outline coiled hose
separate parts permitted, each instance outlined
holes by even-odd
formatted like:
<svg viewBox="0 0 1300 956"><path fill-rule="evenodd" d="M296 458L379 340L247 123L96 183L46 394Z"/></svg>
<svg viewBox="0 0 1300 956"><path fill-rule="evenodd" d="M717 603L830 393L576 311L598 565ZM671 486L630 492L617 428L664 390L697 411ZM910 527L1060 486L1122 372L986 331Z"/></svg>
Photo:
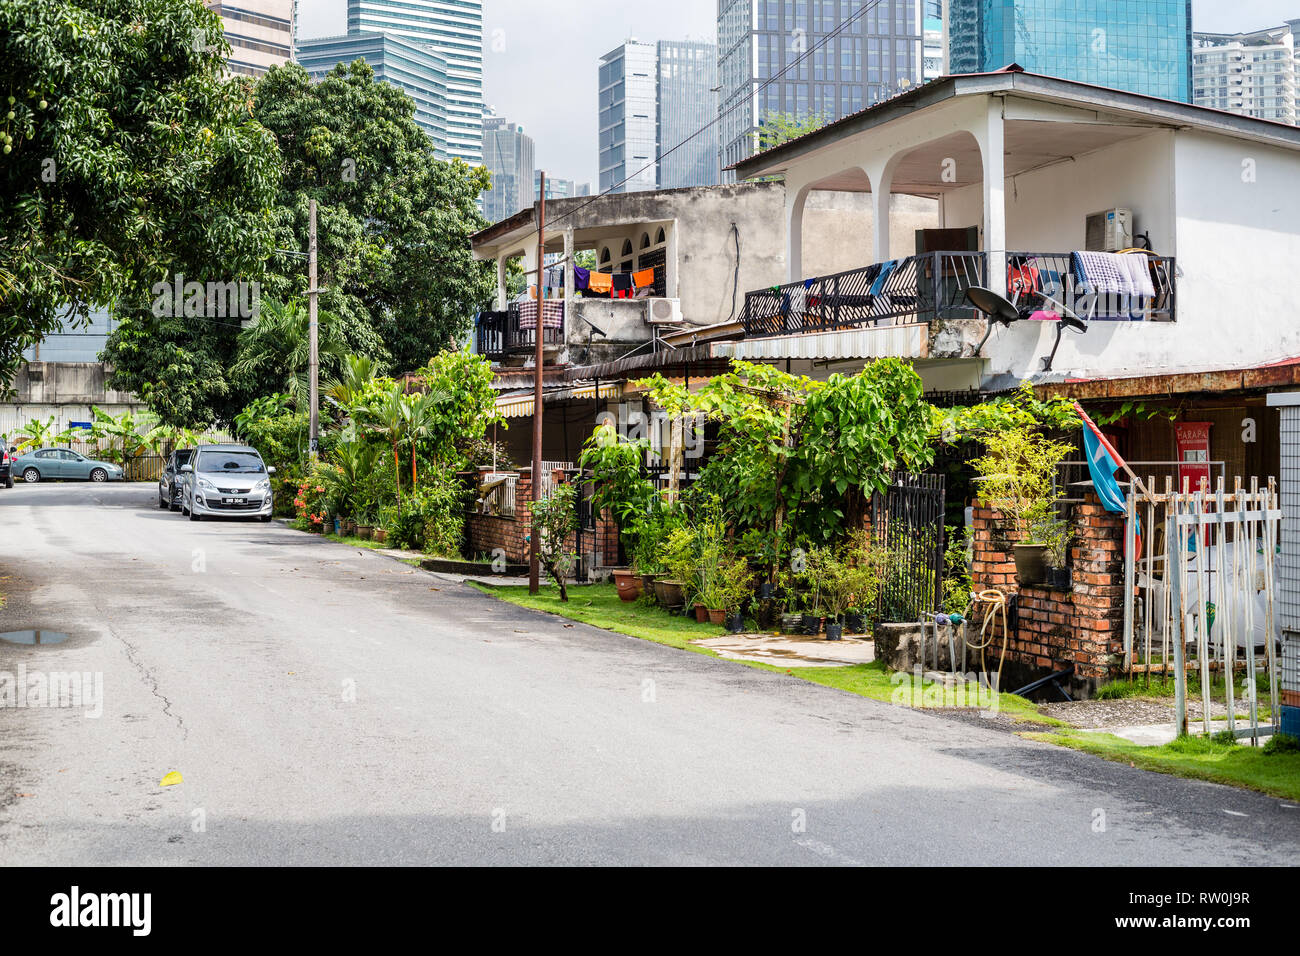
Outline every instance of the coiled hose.
<svg viewBox="0 0 1300 956"><path fill-rule="evenodd" d="M988 589L973 595L965 617L967 622L973 621L972 613L977 604L984 610L980 634L980 643L973 643L967 637L967 647L980 651L981 672L988 673L984 651L992 644L996 637L996 628L991 629L990 625L1000 613L1004 640L1000 655L995 688L1000 686L1001 677L1010 635L1007 612L1007 595L996 589Z"/></svg>

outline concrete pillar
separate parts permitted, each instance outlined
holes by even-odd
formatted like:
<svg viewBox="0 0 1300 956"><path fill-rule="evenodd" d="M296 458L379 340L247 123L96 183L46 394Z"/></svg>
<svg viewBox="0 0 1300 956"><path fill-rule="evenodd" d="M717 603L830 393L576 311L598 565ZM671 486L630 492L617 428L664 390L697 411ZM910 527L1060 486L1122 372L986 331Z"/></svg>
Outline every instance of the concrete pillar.
<svg viewBox="0 0 1300 956"><path fill-rule="evenodd" d="M508 293L506 280L508 256L500 253L497 258L497 282L496 311L504 311L507 307L507 301Z"/></svg>
<svg viewBox="0 0 1300 956"><path fill-rule="evenodd" d="M678 220L674 220L666 226L665 275L665 288L666 298L680 298L679 286L680 274L678 259L679 253L679 246L677 230L678 226Z"/></svg>
<svg viewBox="0 0 1300 956"><path fill-rule="evenodd" d="M889 262L893 257L891 253L891 208L892 182L897 162L896 156L891 158L873 168L864 167L864 171L870 180L872 192L873 216L873 263Z"/></svg>
<svg viewBox="0 0 1300 956"><path fill-rule="evenodd" d="M802 258L803 228L803 218L809 187L805 186L791 191L791 185L787 183L785 215L786 214L787 247L786 251L787 283L794 283L804 279Z"/></svg>
<svg viewBox="0 0 1300 956"><path fill-rule="evenodd" d="M991 290L1003 296L1007 294L1005 175L1004 155L1005 149L1005 136L1002 100L989 97L987 115L977 129L972 131L979 143L983 164L984 206L984 249L987 255L989 272L988 283Z"/></svg>

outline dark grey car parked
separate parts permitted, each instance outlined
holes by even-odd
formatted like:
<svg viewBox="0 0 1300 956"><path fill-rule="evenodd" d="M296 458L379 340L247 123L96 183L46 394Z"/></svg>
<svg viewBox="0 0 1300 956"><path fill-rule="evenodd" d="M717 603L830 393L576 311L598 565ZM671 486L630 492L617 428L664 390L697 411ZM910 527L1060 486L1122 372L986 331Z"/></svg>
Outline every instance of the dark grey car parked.
<svg viewBox="0 0 1300 956"><path fill-rule="evenodd" d="M176 512L181 511L181 500L183 485L181 467L189 463L193 454L193 449L176 449L169 456L159 481L158 490L158 506Z"/></svg>

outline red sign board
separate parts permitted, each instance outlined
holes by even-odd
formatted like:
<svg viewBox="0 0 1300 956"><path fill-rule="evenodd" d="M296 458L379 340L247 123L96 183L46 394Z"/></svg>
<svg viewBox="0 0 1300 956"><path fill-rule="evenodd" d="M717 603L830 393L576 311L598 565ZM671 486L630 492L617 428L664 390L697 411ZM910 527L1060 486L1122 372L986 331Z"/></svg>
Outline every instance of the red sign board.
<svg viewBox="0 0 1300 956"><path fill-rule="evenodd" d="M1199 489L1202 479L1209 485L1211 478L1210 463L1210 433L1213 423L1193 422L1181 422L1174 425L1177 443L1177 459L1179 463L1178 488L1189 487L1193 493Z"/></svg>

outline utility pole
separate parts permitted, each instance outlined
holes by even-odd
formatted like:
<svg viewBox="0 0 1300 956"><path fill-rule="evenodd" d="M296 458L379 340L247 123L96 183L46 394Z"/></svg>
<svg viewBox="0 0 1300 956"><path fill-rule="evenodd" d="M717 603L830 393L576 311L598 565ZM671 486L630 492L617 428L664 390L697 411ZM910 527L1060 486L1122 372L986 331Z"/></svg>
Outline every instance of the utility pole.
<svg viewBox="0 0 1300 956"><path fill-rule="evenodd" d="M316 459L319 453L319 424L318 393L319 383L317 288L317 203L313 198L310 202L309 223L309 331L310 353L309 365L310 387L310 412L309 447L311 458Z"/></svg>
<svg viewBox="0 0 1300 956"><path fill-rule="evenodd" d="M546 210L546 173L541 171L539 182L539 196L537 208L538 231L535 285L536 290L535 353L534 402L532 446L532 502L541 501L542 487L543 410L543 369L544 361L543 338L543 288ZM535 524L530 533L529 594L537 594L540 589L540 573L538 533Z"/></svg>

